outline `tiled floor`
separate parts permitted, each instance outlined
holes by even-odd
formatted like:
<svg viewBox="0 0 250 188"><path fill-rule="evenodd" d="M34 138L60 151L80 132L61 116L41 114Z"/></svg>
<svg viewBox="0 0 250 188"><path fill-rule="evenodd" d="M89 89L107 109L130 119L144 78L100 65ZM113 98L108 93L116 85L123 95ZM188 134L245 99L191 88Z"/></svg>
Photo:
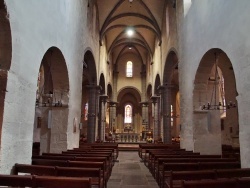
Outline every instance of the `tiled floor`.
<svg viewBox="0 0 250 188"><path fill-rule="evenodd" d="M140 162L140 159L138 155L138 151L121 151L119 152L119 156L118 158L119 162L116 162L113 168L112 173L107 186L109 188L157 188L159 187L147 168L148 167L145 167L144 163Z"/></svg>

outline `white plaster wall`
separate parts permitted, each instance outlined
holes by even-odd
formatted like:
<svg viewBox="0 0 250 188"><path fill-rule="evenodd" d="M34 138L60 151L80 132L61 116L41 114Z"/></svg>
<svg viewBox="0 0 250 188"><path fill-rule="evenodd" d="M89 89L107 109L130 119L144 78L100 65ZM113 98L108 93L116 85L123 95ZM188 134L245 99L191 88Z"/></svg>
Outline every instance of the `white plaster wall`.
<svg viewBox="0 0 250 188"><path fill-rule="evenodd" d="M249 101L250 93L249 81L250 79L249 75L250 71L249 62L250 40L249 36L250 26L249 12L250 10L250 2L247 0L236 1L232 0L193 0L190 8L186 16L183 20L183 24L180 31L181 41L179 45L181 49L180 64L180 77L181 99L182 106L181 110L182 118L182 133L183 139L181 143L182 148L193 149L192 140L192 128L193 101L192 97L193 89L193 81L200 61L205 52L212 48L220 48L227 54L232 63L235 73L237 90L239 94L237 98L238 102L240 133L241 157L242 167L249 167L250 156L250 149L249 145L250 139L249 113L250 105Z"/></svg>
<svg viewBox="0 0 250 188"><path fill-rule="evenodd" d="M80 118L81 108L81 91L82 69L82 61L85 49L90 47L94 53L94 57L98 60L99 51L98 44L89 37L86 25L87 13L87 1L77 0L73 1L63 0L52 0L34 1L30 0L22 1L8 0L6 3L10 18L13 51L12 52L12 64L10 68L5 101L1 148L1 173L9 173L14 163L30 163L31 159L33 136L33 125L34 121L36 88L38 72L42 58L45 53L51 46L55 46L61 50L66 62L68 70L70 90L69 93L69 109L67 139L67 148L77 147L79 139L79 130L73 134L73 121L74 117Z"/></svg>

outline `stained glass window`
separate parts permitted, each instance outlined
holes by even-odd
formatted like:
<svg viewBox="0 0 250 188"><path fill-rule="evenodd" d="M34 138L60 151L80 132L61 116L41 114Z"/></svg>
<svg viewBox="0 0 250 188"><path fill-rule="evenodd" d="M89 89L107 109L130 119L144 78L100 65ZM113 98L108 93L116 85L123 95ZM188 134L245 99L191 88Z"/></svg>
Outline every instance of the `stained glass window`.
<svg viewBox="0 0 250 188"><path fill-rule="evenodd" d="M130 61L128 61L126 67L126 77L132 77L133 75L133 63Z"/></svg>
<svg viewBox="0 0 250 188"><path fill-rule="evenodd" d="M125 110L124 123L132 123L132 106L130 105L125 105Z"/></svg>

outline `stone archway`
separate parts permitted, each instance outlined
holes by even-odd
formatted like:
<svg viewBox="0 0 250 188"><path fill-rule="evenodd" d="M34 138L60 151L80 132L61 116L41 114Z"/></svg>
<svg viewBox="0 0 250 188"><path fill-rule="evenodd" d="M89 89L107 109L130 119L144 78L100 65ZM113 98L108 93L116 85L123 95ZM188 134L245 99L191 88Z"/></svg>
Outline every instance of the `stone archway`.
<svg viewBox="0 0 250 188"><path fill-rule="evenodd" d="M1 141L2 125L3 121L4 107L5 95L7 91L6 85L7 87L8 72L10 68L11 64L12 52L12 42L11 31L10 22L9 22L7 10L5 6L4 0L0 0L0 147L1 145Z"/></svg>
<svg viewBox="0 0 250 188"><path fill-rule="evenodd" d="M87 142L91 143L95 142L97 126L96 124L97 110L97 104L99 96L98 97L100 88L97 84L97 80L96 65L92 52L89 50L87 50L84 55L83 63L82 86L82 110L81 121L82 127L81 132L81 136L84 136Z"/></svg>
<svg viewBox="0 0 250 188"><path fill-rule="evenodd" d="M163 137L164 143L171 143L172 141L172 137L178 137L179 133L179 126L177 118L180 116L177 117L177 103L178 105L177 100L178 98L176 97L179 90L179 83L178 62L178 58L176 52L173 50L168 53L168 54L165 65L163 79L163 84L161 87L161 95L163 107L162 106L163 114Z"/></svg>
<svg viewBox="0 0 250 188"><path fill-rule="evenodd" d="M193 95L193 104L194 108L193 119L193 137L195 141L194 144L194 150L203 154L221 154L222 150L221 146L222 144L231 145L239 145L238 138L239 134L238 117L238 112L237 108L233 108L221 110L210 110L213 108L208 109L204 109L203 105L207 106L207 104L213 105L216 102L212 99L217 99L217 105L220 101L223 105L223 100L227 104L231 101L236 101L237 94L235 77L233 69L232 64L226 53L220 49L214 48L216 49L211 49L205 53L201 60L195 76ZM219 73L216 78L215 74L216 66Z"/></svg>
<svg viewBox="0 0 250 188"><path fill-rule="evenodd" d="M141 108L140 104L141 100L141 94L136 88L132 87L124 87L126 88L122 88L118 93L117 101L119 101L119 103L117 107L117 126L116 128L118 133L123 133L127 131L125 129L127 124L124 122L125 106L127 104L131 105L132 107L132 123L130 124L131 128L131 132L139 134L142 130L142 127Z"/></svg>
<svg viewBox="0 0 250 188"><path fill-rule="evenodd" d="M61 51L56 47L50 47L47 51L43 57L39 71L37 88L36 103L35 117L34 126L34 142L40 142L40 153L45 152L53 152L58 153L62 151L67 149L67 139L68 119L69 83L67 66L63 55Z"/></svg>

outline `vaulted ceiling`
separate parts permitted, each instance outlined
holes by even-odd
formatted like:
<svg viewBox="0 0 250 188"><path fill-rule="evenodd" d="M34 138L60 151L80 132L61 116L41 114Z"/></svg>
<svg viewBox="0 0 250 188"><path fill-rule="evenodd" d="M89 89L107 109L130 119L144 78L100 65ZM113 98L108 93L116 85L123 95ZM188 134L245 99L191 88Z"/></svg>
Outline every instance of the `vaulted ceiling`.
<svg viewBox="0 0 250 188"><path fill-rule="evenodd" d="M138 56L138 58L145 62L149 59L151 62L154 51L155 44L161 45L161 31L162 21L164 10L165 5L166 7L166 0L96 0L98 9L99 16L100 32L100 45L106 44L109 55L112 55L113 63L115 63L121 56L132 53ZM132 30L134 32L130 37L128 34L128 30Z"/></svg>

